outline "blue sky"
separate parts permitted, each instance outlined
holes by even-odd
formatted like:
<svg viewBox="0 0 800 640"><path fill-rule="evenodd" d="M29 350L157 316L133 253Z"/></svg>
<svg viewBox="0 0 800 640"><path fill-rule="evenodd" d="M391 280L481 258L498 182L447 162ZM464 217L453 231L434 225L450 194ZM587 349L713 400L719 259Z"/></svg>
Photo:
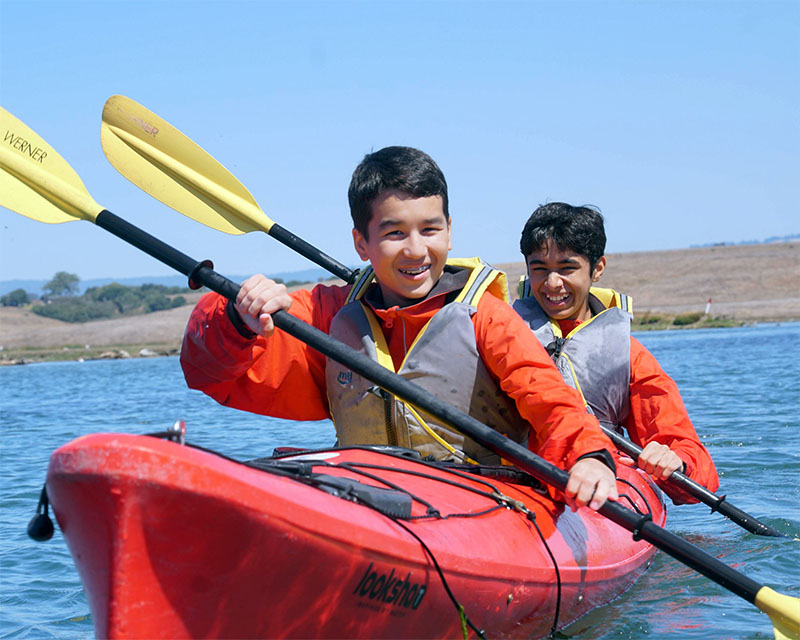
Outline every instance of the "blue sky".
<svg viewBox="0 0 800 640"><path fill-rule="evenodd" d="M0 11L0 104L39 134L74 167L96 202L196 258L211 258L222 274L277 273L309 267L307 262L261 232L229 237L179 215L126 181L103 156L99 134L103 104L114 93L131 97L176 126L226 166L250 191L270 218L347 264L359 263L352 246L346 191L352 171L365 153L392 144L415 146L431 153L449 181L455 256L479 255L494 263L517 261L520 230L533 208L549 200L598 205L606 217L610 252L681 248L718 241L732 242L800 233L800 1L575 2L48 2L1 0ZM60 269L88 278L169 275L171 270L86 221L46 226L0 207L0 279L49 278Z"/></svg>

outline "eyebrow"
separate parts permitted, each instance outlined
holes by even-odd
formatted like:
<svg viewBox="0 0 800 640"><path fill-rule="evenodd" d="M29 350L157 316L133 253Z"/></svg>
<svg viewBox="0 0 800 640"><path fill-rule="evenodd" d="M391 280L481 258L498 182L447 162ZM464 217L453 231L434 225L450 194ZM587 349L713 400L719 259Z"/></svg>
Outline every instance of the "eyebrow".
<svg viewBox="0 0 800 640"><path fill-rule="evenodd" d="M388 227L397 226L401 226L406 223L396 219L385 219L380 222L378 228L379 230ZM447 223L443 216L434 216L436 217L429 218L422 221L422 225L445 224Z"/></svg>
<svg viewBox="0 0 800 640"><path fill-rule="evenodd" d="M579 261L575 258L566 258L568 259L558 261L558 264L579 264ZM531 259L529 262L530 265L541 265L545 264L545 260L537 259Z"/></svg>

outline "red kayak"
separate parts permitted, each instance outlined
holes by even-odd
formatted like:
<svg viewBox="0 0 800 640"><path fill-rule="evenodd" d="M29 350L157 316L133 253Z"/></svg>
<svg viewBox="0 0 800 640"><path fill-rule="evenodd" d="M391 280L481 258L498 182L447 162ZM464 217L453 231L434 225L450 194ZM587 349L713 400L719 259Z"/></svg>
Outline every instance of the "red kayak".
<svg viewBox="0 0 800 640"><path fill-rule="evenodd" d="M475 636L478 629L491 638L540 637L611 601L629 588L647 567L655 551L647 542L633 541L631 533L586 508L575 513L552 499L535 479L508 467L479 467L423 462L413 452L391 448L346 448L281 455L242 463L190 446L148 436L100 434L81 437L53 453L45 487L83 582L97 636L105 638L415 638ZM644 473L620 466L622 504L651 515L655 524L665 524L663 496Z"/></svg>

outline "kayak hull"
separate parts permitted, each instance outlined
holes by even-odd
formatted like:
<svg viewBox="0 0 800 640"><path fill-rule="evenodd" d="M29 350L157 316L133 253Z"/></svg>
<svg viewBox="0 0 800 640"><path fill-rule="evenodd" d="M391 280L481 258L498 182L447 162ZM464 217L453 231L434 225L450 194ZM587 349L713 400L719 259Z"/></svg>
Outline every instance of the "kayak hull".
<svg viewBox="0 0 800 640"><path fill-rule="evenodd" d="M455 473L410 458L364 448L340 449L280 458L281 465L295 465L312 478L250 467L208 452L151 437L97 433L69 443L52 454L46 489L85 588L97 636L111 638L248 637L416 638L461 636L462 623L448 589L472 623L491 637L538 637L549 633L558 606L559 628L617 597L645 570L655 551L647 542L633 541L630 533L586 508L573 512L535 487ZM621 466L618 474L637 488L621 484L619 490L659 525L666 519L663 497L644 474ZM349 487L335 495L319 486L349 481L379 497L371 507L355 501ZM509 509L490 496L493 490L524 507ZM537 530L537 525L559 567L560 597L554 564Z"/></svg>

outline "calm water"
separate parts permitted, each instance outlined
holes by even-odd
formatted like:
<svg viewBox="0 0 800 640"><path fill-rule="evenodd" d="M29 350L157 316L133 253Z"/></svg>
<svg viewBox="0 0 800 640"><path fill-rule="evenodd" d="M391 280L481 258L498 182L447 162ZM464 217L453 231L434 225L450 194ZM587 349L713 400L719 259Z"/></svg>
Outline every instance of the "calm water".
<svg viewBox="0 0 800 640"><path fill-rule="evenodd" d="M186 420L191 441L241 459L270 453L274 445L325 446L334 440L331 423L291 423L221 408L202 394L185 389L177 357L142 360L59 363L0 368L0 397L2 478L0 496L0 637L55 638L92 638L92 625L79 579L60 531L47 543L32 542L25 533L44 480L50 452L79 435L104 431L146 432L160 430L179 419ZM710 450L722 475L722 490L734 504L793 537L783 539L752 536L702 505L671 507L667 527L757 581L784 593L800 597L800 540L800 507L800 323L729 329L646 333L638 336L676 380L699 433ZM753 606L661 553L652 567L632 589L605 609L589 615L566 631L573 638L771 638L770 620Z"/></svg>

